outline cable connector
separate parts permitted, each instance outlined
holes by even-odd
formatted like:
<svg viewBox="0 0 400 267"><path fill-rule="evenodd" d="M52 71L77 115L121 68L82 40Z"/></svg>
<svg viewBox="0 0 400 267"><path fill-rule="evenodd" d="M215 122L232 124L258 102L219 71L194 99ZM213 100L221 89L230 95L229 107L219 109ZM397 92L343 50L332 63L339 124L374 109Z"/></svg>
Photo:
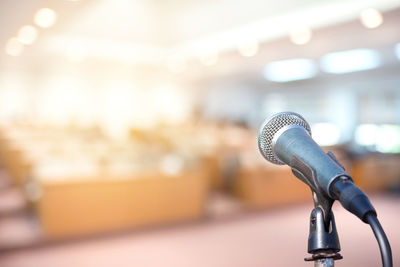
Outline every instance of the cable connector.
<svg viewBox="0 0 400 267"><path fill-rule="evenodd" d="M342 176L336 179L332 184L330 188L330 193L335 199L339 200L343 207L347 210L355 215L363 221L363 222L368 223L366 219L366 214L372 214L378 216L374 208L369 200L368 196L347 177Z"/></svg>

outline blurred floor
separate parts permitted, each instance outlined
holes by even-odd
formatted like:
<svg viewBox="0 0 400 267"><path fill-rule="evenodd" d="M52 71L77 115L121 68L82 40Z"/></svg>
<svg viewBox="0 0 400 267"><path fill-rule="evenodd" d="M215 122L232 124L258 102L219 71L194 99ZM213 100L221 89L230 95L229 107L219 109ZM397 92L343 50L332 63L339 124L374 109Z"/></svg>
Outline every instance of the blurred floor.
<svg viewBox="0 0 400 267"><path fill-rule="evenodd" d="M169 266L173 267L216 266L220 267L227 266L314 266L303 261L305 257L308 231L308 217L312 207L310 203L266 211L227 216L218 216L196 223L121 233L112 235L51 244L41 243L38 229L31 231L37 226L26 214L2 216L0 220L0 235L3 240L11 240L6 235L12 236L16 243L25 237L25 242L38 244L20 249L0 251L0 266L6 267L53 266ZM336 204L334 208L344 259L338 262L336 266L380 266L380 259L378 247L371 231L368 226L343 210L341 206ZM381 194L372 196L372 200L378 212L382 223L391 241L395 264L400 261L400 228L398 227L400 198L395 196ZM219 203L218 211L228 206L226 199L216 198ZM14 194L14 200L19 199Z"/></svg>
<svg viewBox="0 0 400 267"><path fill-rule="evenodd" d="M5 251L3 250L28 246L37 244L41 239L41 233L40 228L34 216L27 211L27 204L23 195L23 194L19 188L12 185L11 180L7 173L0 169L0 251Z"/></svg>

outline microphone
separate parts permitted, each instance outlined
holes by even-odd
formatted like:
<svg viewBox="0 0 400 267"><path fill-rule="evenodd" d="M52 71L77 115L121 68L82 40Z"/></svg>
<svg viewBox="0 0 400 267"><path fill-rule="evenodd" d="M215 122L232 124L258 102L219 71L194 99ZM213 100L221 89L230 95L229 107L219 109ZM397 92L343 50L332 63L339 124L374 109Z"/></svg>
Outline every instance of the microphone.
<svg viewBox="0 0 400 267"><path fill-rule="evenodd" d="M365 193L354 184L350 175L345 172L344 168L335 157L332 152L325 153L315 141L311 137L311 128L305 119L299 114L292 112L283 112L274 115L263 123L259 131L258 138L258 147L263 157L272 163L280 165L286 164L290 166L294 175L311 187L316 204L328 202L325 206L329 208L334 200L339 200L343 207L358 217L367 224L368 222L368 215L372 215L376 217L376 212ZM329 214L325 214L326 219Z"/></svg>
<svg viewBox="0 0 400 267"><path fill-rule="evenodd" d="M333 220L331 209L334 200L339 200L343 207L354 214L364 222L370 225L378 242L384 267L393 267L392 254L390 244L386 235L377 217L377 213L364 192L354 184L352 178L345 171L343 167L335 157L332 152L325 153L311 137L311 128L304 118L298 114L293 112L283 112L274 115L269 119L264 122L259 131L258 138L258 146L261 153L267 160L275 164L281 165L286 164L290 166L294 175L310 186L313 194L314 201L316 208L313 210L322 210L325 223L334 222ZM329 239L324 239L321 235L319 239L312 236L309 239L309 252L315 253L312 245L317 242L316 246L319 250L322 245L328 244L327 248L332 246L337 249L334 242L330 244ZM334 224L330 224L333 226L325 229L335 229ZM311 222L310 229L315 229Z"/></svg>

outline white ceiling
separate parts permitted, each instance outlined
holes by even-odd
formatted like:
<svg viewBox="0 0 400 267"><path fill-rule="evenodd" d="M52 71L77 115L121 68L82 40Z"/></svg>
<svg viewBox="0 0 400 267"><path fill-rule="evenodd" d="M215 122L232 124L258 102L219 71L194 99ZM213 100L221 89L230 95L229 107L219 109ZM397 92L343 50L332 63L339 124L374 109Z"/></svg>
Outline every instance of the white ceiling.
<svg viewBox="0 0 400 267"><path fill-rule="evenodd" d="M384 11L400 6L400 0L332 0L328 1L308 0L213 0L195 1L173 0L164 1L154 0L96 0L69 21L65 22L64 27L59 30L59 34L75 37L84 37L100 40L114 40L120 42L147 44L162 46L172 46L181 45L191 41L196 41L210 38L240 29L250 31L263 26L263 30L257 29L259 35L266 39L287 34L288 28L303 24L312 27L321 27L351 20L358 17L363 8L374 7Z"/></svg>
<svg viewBox="0 0 400 267"><path fill-rule="evenodd" d="M4 43L15 34L20 26L31 23L35 11L42 7L49 6L59 14L59 18L54 28L40 31L39 40L33 47L27 47L25 54L32 54L32 58L49 57L49 52L54 53L65 54L65 48L70 44L81 48L85 42L87 49L95 50L94 43L98 50L110 48L126 54L132 54L134 60L141 60L149 56L151 62L158 62L153 58L160 58L159 63L164 62L166 57L177 52L191 56L205 50L215 49L220 52L234 48L240 40L253 38L265 42L284 37L292 27L303 24L314 29L357 19L361 10L370 7L374 7L382 11L393 9L400 6L400 0L332 0L328 1L308 0L191 0L82 0L75 2L64 0L1 0L0 8L0 42Z"/></svg>

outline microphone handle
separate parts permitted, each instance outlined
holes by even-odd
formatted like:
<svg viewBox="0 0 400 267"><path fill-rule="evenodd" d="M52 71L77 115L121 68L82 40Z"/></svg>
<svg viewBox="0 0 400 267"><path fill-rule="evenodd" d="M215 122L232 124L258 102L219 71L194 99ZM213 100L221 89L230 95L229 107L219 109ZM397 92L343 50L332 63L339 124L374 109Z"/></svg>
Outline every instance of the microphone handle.
<svg viewBox="0 0 400 267"><path fill-rule="evenodd" d="M306 165L311 167L315 177L310 177L310 175L306 175L308 180L310 180L308 184L314 184L329 196L329 197L334 198L331 194L330 189L331 184L339 177L346 177L351 178L338 163L325 153L315 141L310 136L304 128L296 125L291 125L283 128L274 136L272 145L273 151L279 159L288 165L293 168L296 164L294 158L300 159ZM316 178L316 182L312 180Z"/></svg>

